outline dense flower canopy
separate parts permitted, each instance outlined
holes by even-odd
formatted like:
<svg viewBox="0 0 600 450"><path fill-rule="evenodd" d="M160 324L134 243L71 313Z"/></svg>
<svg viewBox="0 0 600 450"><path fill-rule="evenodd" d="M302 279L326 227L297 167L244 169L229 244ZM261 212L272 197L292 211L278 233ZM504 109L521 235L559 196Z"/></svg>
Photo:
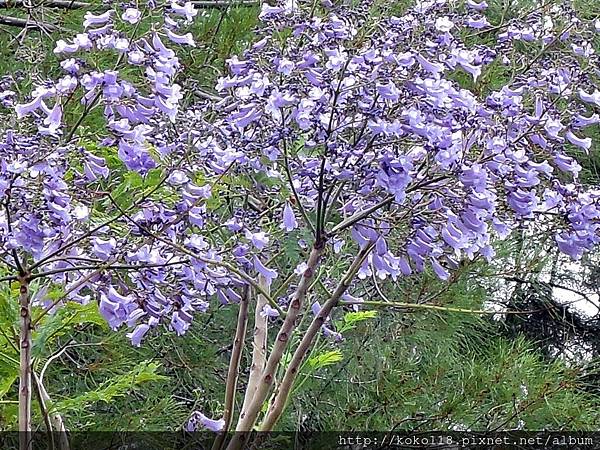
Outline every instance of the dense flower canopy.
<svg viewBox="0 0 600 450"><path fill-rule="evenodd" d="M243 54L227 60L228 72L215 85L222 100L184 101L185 82L177 82L183 71L175 50L195 44L192 34L184 30L198 14L191 3L170 2L157 8L113 8L101 14L86 13L83 33L55 44L63 76L35 87L29 98L15 104L8 84L1 98L14 105L16 118L31 118L38 132L27 133L26 128L6 131L0 148L1 252L8 273L63 286L70 301L99 301L100 310L112 328L129 325L131 341L138 346L150 328L166 322L180 334L188 328L194 312L206 310L214 297L221 303L239 302L239 287L260 275L269 285L284 280L274 262L284 241L298 241L302 251L313 244L341 257L356 253L356 248L376 245L358 272L358 279L403 277L430 268L444 280L463 258L494 258L493 240L532 220L552 226L559 250L576 259L599 242L599 191L581 185L576 155L593 149L585 128L600 123L599 63L592 46L600 24L578 19L567 3L543 11L538 8L496 28L486 19L486 2L458 4L444 0L421 1L402 15L387 17L368 15L376 8L367 1L351 8L324 1L320 5L294 1L262 6L257 40ZM96 113L107 131L95 141L79 134L81 121ZM292 283L262 312L273 319L285 310L294 287ZM124 180L139 187L133 199L115 199L115 187ZM101 69L87 60L98 52L110 52L116 57L112 66ZM224 179L230 179L228 207L212 207ZM138 37L138 26L147 14L160 22ZM497 90L481 83L491 73L504 81ZM310 269L299 256L290 271L299 275ZM525 45L532 57L521 60L513 48ZM487 46L472 37L488 32ZM72 124L67 118L66 110L79 112ZM325 334L339 340L335 331L324 325ZM40 294L42 305L59 306ZM359 300L346 293L345 300Z"/></svg>
<svg viewBox="0 0 600 450"><path fill-rule="evenodd" d="M363 277L375 270L379 277L407 275L430 264L439 278L447 278L460 259L481 254L490 260L495 253L490 245L493 235L505 236L513 228L533 219L555 223L557 243L561 251L576 259L598 242L598 190L584 189L577 183L580 166L571 155L589 150L593 142L584 135L586 127L599 123L597 95L598 59L589 43L596 36L595 24L579 21L567 5L556 7L549 16L535 10L522 21L508 24L491 46L468 44L470 34L490 27L483 14L486 4L468 3L465 11L446 1L420 2L404 16L373 20L367 17L368 3L353 10L332 7L325 15L312 14L300 4L264 5L260 15L265 25L259 40L242 56L229 59L229 75L220 79L217 88L226 96L216 134L207 139L219 166L225 167L233 158L240 166L283 181L288 177L300 209L316 215L318 238L337 238L342 230L365 212L374 212L352 226L351 238L363 247L368 240L377 241L377 248L364 264ZM509 66L512 73L500 90L478 93L478 80L496 66ZM511 61L511 48L524 41L542 49L529 61ZM560 45L560 60L553 52ZM287 205L283 215L290 222Z"/></svg>

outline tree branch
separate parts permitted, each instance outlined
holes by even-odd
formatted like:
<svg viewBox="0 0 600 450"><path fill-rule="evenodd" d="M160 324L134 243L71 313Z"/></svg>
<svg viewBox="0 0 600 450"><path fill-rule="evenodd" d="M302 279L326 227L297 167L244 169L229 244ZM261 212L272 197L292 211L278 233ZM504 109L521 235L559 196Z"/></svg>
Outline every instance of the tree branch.
<svg viewBox="0 0 600 450"><path fill-rule="evenodd" d="M31 314L29 290L29 285L27 280L21 279L20 294L19 298L20 300L20 368L19 403L19 446L20 450L32 450L31 431L31 398L32 394L31 389L32 370L31 365L32 361L31 354Z"/></svg>
<svg viewBox="0 0 600 450"><path fill-rule="evenodd" d="M271 431L283 412L294 381L300 369L301 365L317 334L334 307L337 305L341 297L346 291L363 263L373 248L376 243L370 242L367 246L360 251L342 279L333 294L324 304L319 312L313 320L293 355L278 390L275 395L270 408L260 428L260 431Z"/></svg>
<svg viewBox="0 0 600 450"><path fill-rule="evenodd" d="M41 7L69 9L73 9L84 8L88 9L95 5L90 3L78 1L64 0L44 0L37 6ZM24 7L26 7L25 1L21 0L0 0L0 8L5 9Z"/></svg>
<svg viewBox="0 0 600 450"><path fill-rule="evenodd" d="M219 450L222 448L226 435L229 430L234 409L235 395L237 388L237 383L242 352L247 327L248 315L248 305L251 294L251 286L245 285L240 301L236 331L231 354L227 378L225 395L224 416L225 425L221 433L218 434L212 446L212 450Z"/></svg>
<svg viewBox="0 0 600 450"><path fill-rule="evenodd" d="M233 266L233 265L223 261L219 261L204 257L180 245L158 235L137 222L124 210L116 203L110 194L107 194L109 198L126 219L130 221L147 234L157 240L193 258L208 264L225 268L245 281L255 288L259 292L263 295L268 298L270 304L283 315L285 315L280 306L272 299L268 293L264 291L260 285L249 275Z"/></svg>
<svg viewBox="0 0 600 450"><path fill-rule="evenodd" d="M42 380L38 378L37 374L33 373L33 378L36 385L36 389L40 400L40 404L43 405L44 410L42 411L46 418L50 423L52 428L58 437L58 450L69 450L70 448L66 428L61 415L57 411L47 410L46 405L52 402L43 384ZM54 439L55 433L52 433L52 439Z"/></svg>
<svg viewBox="0 0 600 450"><path fill-rule="evenodd" d="M316 241L307 261L307 267L289 305L284 322L278 333L271 352L267 360L261 379L254 396L245 414L241 414L236 428L237 432L229 443L227 450L238 450L242 448L256 422L258 415L274 381L275 374L292 333L295 327L295 323L306 296L309 287L315 274L325 248L325 241Z"/></svg>
<svg viewBox="0 0 600 450"><path fill-rule="evenodd" d="M29 279L32 280L58 274L75 271L94 270L138 270L152 268L158 268L184 264L189 262L187 259L182 261L178 261L163 263L136 264L132 265L122 264L113 264L115 265L108 264L92 266L87 265L79 266L75 266L49 270L44 272L35 273L30 275Z"/></svg>
<svg viewBox="0 0 600 450"><path fill-rule="evenodd" d="M267 332L268 321L268 317L263 317L261 313L268 300L262 295L258 295L255 310L253 346L252 358L250 372L240 416L245 415L257 389L260 377L264 370L266 362L267 344L268 330ZM265 277L259 276L259 284L268 290L270 286L266 282Z"/></svg>
<svg viewBox="0 0 600 450"><path fill-rule="evenodd" d="M4 25L23 28L44 30L51 31L55 31L60 28L56 26L51 24L34 21L27 19L17 18L9 16L0 15L0 25Z"/></svg>

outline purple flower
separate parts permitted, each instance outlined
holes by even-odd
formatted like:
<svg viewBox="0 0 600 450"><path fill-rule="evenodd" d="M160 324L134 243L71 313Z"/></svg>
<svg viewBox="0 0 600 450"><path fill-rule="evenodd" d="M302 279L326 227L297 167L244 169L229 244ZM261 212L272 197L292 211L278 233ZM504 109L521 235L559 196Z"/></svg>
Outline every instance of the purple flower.
<svg viewBox="0 0 600 450"><path fill-rule="evenodd" d="M454 27L454 23L446 16L444 16L436 19L435 24L435 28L439 31L444 33L448 32Z"/></svg>
<svg viewBox="0 0 600 450"><path fill-rule="evenodd" d="M444 65L442 64L433 63L424 58L419 54L416 54L415 56L417 60L423 69L433 74L438 74L444 71L445 69Z"/></svg>
<svg viewBox="0 0 600 450"><path fill-rule="evenodd" d="M343 294L340 300L342 302L344 302L353 303L352 308L355 312L360 310L360 306L357 304L365 301L362 297L355 297L347 293Z"/></svg>
<svg viewBox="0 0 600 450"><path fill-rule="evenodd" d="M88 11L84 16L84 20L83 24L84 28L88 28L92 25L103 25L107 23L110 19L111 14L111 10L99 15L95 15Z"/></svg>
<svg viewBox="0 0 600 450"><path fill-rule="evenodd" d="M57 102L54 106L50 113L43 121L44 126L39 128L40 132L45 135L56 135L61 125L62 115L62 110L61 105Z"/></svg>
<svg viewBox="0 0 600 450"><path fill-rule="evenodd" d="M178 186L187 183L189 180L188 176L183 171L179 170L174 170L169 176L167 180L167 182L174 186Z"/></svg>
<svg viewBox="0 0 600 450"><path fill-rule="evenodd" d="M155 51L158 52L158 55L168 61L175 57L174 51L165 47L157 33L154 33L152 39L152 45Z"/></svg>
<svg viewBox="0 0 600 450"><path fill-rule="evenodd" d="M200 412L196 411L192 415L186 426L186 430L190 432L197 431L199 426L203 427L211 431L215 432L219 432L223 430L225 425L225 420L222 418L217 420L209 418Z"/></svg>
<svg viewBox="0 0 600 450"><path fill-rule="evenodd" d="M171 320L171 326L179 336L183 335L189 327L191 323L191 316L184 311L180 310L173 313Z"/></svg>
<svg viewBox="0 0 600 450"><path fill-rule="evenodd" d="M82 220L80 221L86 220L89 216L89 209L87 206L83 205L77 205L73 210L73 215L76 220Z"/></svg>
<svg viewBox="0 0 600 450"><path fill-rule="evenodd" d="M72 74L74 74L78 73L80 69L80 65L78 61L77 60L73 58L69 58L60 62L60 66L66 71Z"/></svg>
<svg viewBox="0 0 600 450"><path fill-rule="evenodd" d="M306 262L302 262L298 264L294 271L294 273L300 276L302 276L306 271L308 267L307 263Z"/></svg>
<svg viewBox="0 0 600 450"><path fill-rule="evenodd" d="M587 117L580 115L575 116L573 124L574 127L582 128L600 123L600 116L597 114L593 114L589 117Z"/></svg>
<svg viewBox="0 0 600 450"><path fill-rule="evenodd" d="M279 61L277 69L278 71L279 72L287 76L290 76L295 67L295 63L287 59L284 58Z"/></svg>
<svg viewBox="0 0 600 450"><path fill-rule="evenodd" d="M193 38L191 33L187 33L184 35L179 35L175 33L168 29L165 29L168 38L173 42L178 44L187 45L194 47L196 46L196 45Z"/></svg>
<svg viewBox="0 0 600 450"><path fill-rule="evenodd" d="M431 261L432 267L435 273L439 278L443 280L447 280L449 277L449 272L441 265L437 259L431 257Z"/></svg>
<svg viewBox="0 0 600 450"><path fill-rule="evenodd" d="M283 211L282 224L279 226L289 232L293 230L298 227L298 225L293 209L287 201Z"/></svg>
<svg viewBox="0 0 600 450"><path fill-rule="evenodd" d="M574 260L578 260L582 258L583 249L572 236L565 232L561 232L555 236L555 240L560 251L565 254L569 256Z"/></svg>
<svg viewBox="0 0 600 450"><path fill-rule="evenodd" d="M185 2L184 6L179 5L175 0L171 4L171 8L174 13L178 15L186 17L187 20L190 21L197 15L197 11L193 6L192 2Z"/></svg>
<svg viewBox="0 0 600 450"><path fill-rule="evenodd" d="M398 266L403 275L408 276L412 274L412 269L410 266L408 259L405 257L400 257L398 260Z"/></svg>
<svg viewBox="0 0 600 450"><path fill-rule="evenodd" d="M105 158L98 157L88 152L85 152L84 157L85 157L84 164L84 172L89 182L90 181L96 181L99 176L104 178L108 178L109 174L109 170L104 159Z"/></svg>
<svg viewBox="0 0 600 450"><path fill-rule="evenodd" d="M253 260L255 269L259 274L265 278L266 282L270 285L273 279L277 278L278 275L276 270L270 269L264 266L258 257L254 255Z"/></svg>
<svg viewBox="0 0 600 450"><path fill-rule="evenodd" d="M253 233L246 229L245 237L250 240L257 249L262 250L269 242L269 237L263 232L259 232Z"/></svg>
<svg viewBox="0 0 600 450"><path fill-rule="evenodd" d="M149 330L150 326L146 324L140 324L130 333L125 334L131 341L134 346L140 347L142 339Z"/></svg>
<svg viewBox="0 0 600 450"><path fill-rule="evenodd" d="M590 103L596 104L595 105L600 107L600 91L596 89L597 90L594 90L593 94L589 94L581 88L579 91L580 98L585 102Z"/></svg>
<svg viewBox="0 0 600 450"><path fill-rule="evenodd" d="M135 24L139 21L141 17L141 13L138 9L134 8L127 8L123 14L122 15L122 19L127 22L131 24Z"/></svg>
<svg viewBox="0 0 600 450"><path fill-rule="evenodd" d="M133 65L138 65L142 64L145 60L146 56L144 52L140 50L135 50L128 52L127 57L128 55L128 62Z"/></svg>
<svg viewBox="0 0 600 450"><path fill-rule="evenodd" d="M590 138L579 138L575 135L569 130L565 135L568 141L577 146L583 149L588 153L588 152L591 147L592 143L592 139Z"/></svg>
<svg viewBox="0 0 600 450"><path fill-rule="evenodd" d="M564 127L560 121L561 120L555 119L549 119L544 126L544 128L549 136L555 138L559 138L558 132L559 134L564 128Z"/></svg>
<svg viewBox="0 0 600 450"><path fill-rule="evenodd" d="M336 342L342 342L344 339L341 333L337 332L330 328L326 326L323 326L322 329L325 337L326 337L335 341Z"/></svg>
<svg viewBox="0 0 600 450"><path fill-rule="evenodd" d="M58 40L55 47L53 51L55 54L68 53L73 53L78 51L80 46L76 43L70 44L63 40Z"/></svg>
<svg viewBox="0 0 600 450"><path fill-rule="evenodd" d="M554 161L558 168L563 171L572 173L576 176L581 171L581 166L573 158L560 154L554 156Z"/></svg>
<svg viewBox="0 0 600 450"><path fill-rule="evenodd" d="M125 322L128 320L130 312L135 308L132 299L128 296L120 295L111 285L107 293L101 293L100 298L99 311L112 329L116 329Z"/></svg>
<svg viewBox="0 0 600 450"><path fill-rule="evenodd" d="M321 310L322 308L319 302L317 301L316 301L312 304L311 308L313 315L317 316Z"/></svg>
<svg viewBox="0 0 600 450"><path fill-rule="evenodd" d="M479 3L476 2L472 0L467 0L467 6L472 9L474 9L478 11L482 11L488 8L488 7L487 1L483 0Z"/></svg>
<svg viewBox="0 0 600 450"><path fill-rule="evenodd" d="M485 28L491 26L487 19L485 17L481 16L481 17L476 19L471 17L467 18L466 22L468 26L472 28L479 29Z"/></svg>
<svg viewBox="0 0 600 450"><path fill-rule="evenodd" d="M259 110L253 107L254 105L251 104L239 109L240 111L231 115L229 119L236 127L240 128L244 128L261 118L262 114Z"/></svg>
<svg viewBox="0 0 600 450"><path fill-rule="evenodd" d="M397 101L399 98L400 94L399 90L394 83L390 81L389 83L382 85L377 86L377 90L380 95L384 98L388 100Z"/></svg>
<svg viewBox="0 0 600 450"><path fill-rule="evenodd" d="M270 305L266 304L261 311L260 314L261 317L269 317L274 318L279 317L280 314L279 311L271 307Z"/></svg>
<svg viewBox="0 0 600 450"><path fill-rule="evenodd" d="M400 53L396 56L396 60L398 64L404 67L411 67L415 62L415 58L412 52L406 52L404 53Z"/></svg>
<svg viewBox="0 0 600 450"><path fill-rule="evenodd" d="M103 260L106 261L110 258L117 245L117 241L113 238L109 238L108 240L103 240L95 236L92 240L92 244L93 246L92 251L94 255Z"/></svg>
<svg viewBox="0 0 600 450"><path fill-rule="evenodd" d="M30 114L35 111L41 108L46 109L43 101L43 97L44 96L40 95L36 97L30 102L25 104L19 104L15 106L15 110L18 119Z"/></svg>

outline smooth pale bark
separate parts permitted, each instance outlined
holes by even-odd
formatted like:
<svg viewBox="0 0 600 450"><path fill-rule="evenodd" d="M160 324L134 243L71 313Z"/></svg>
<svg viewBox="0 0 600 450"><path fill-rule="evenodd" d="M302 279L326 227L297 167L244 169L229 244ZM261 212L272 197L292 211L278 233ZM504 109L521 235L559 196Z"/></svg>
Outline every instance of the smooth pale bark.
<svg viewBox="0 0 600 450"><path fill-rule="evenodd" d="M253 398L244 416L239 419L235 434L228 445L227 450L237 450L242 449L255 424L262 406L267 398L275 378L275 374L296 325L296 321L310 285L314 277L324 250L325 242L321 241L314 245L307 262L307 267L289 305L284 322L277 335L271 352L267 360L266 365Z"/></svg>
<svg viewBox="0 0 600 450"><path fill-rule="evenodd" d="M240 412L240 417L245 417L246 413L255 393L261 376L265 367L267 350L268 324L268 317L264 317L260 314L264 307L268 304L268 300L263 295L258 295L255 310L255 325L254 330L252 359L248 383L246 389L242 408ZM270 287L263 276L259 276L258 283L266 292L270 294Z"/></svg>
<svg viewBox="0 0 600 450"><path fill-rule="evenodd" d="M51 427L51 431L54 431L53 437L58 437L58 441L57 450L70 450L67 432L62 416L58 412L50 410L50 412L46 411L42 413L47 414ZM33 372L33 379L36 384L37 389L41 402L44 406L45 409L49 403L51 405L51 400L40 378Z"/></svg>
<svg viewBox="0 0 600 450"><path fill-rule="evenodd" d="M20 280L20 379L18 400L19 404L19 414L20 450L32 450L31 433L31 400L32 396L31 341L31 314L29 290L28 280Z"/></svg>
<svg viewBox="0 0 600 450"><path fill-rule="evenodd" d="M293 355L291 360L287 368L281 383L274 397L268 412L260 428L260 431L271 431L281 416L284 410L294 382L302 364L315 339L326 319L330 314L348 288L365 259L372 250L374 243L368 244L368 246L361 250L329 299L325 302L320 311L313 320Z"/></svg>
<svg viewBox="0 0 600 450"><path fill-rule="evenodd" d="M226 383L224 413L223 417L225 422L222 432L218 434L212 446L212 450L220 450L223 445L226 434L229 430L233 413L238 379L240 362L246 333L248 317L248 305L252 290L250 286L246 285L242 294L239 309L235 336L234 339Z"/></svg>

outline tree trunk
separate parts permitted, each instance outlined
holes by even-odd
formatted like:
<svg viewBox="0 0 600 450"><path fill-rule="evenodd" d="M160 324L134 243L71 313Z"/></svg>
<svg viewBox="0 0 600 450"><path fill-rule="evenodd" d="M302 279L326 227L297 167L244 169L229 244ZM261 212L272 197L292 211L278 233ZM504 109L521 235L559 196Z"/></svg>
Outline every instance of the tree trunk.
<svg viewBox="0 0 600 450"><path fill-rule="evenodd" d="M19 406L19 414L20 450L32 450L31 433L31 408L32 386L31 355L31 314L28 280L21 280L20 293L20 367Z"/></svg>
<svg viewBox="0 0 600 450"><path fill-rule="evenodd" d="M248 305L251 297L252 289L247 284L244 288L240 302L238 316L236 331L234 339L226 383L224 414L223 416L225 424L223 429L217 436L212 446L212 450L221 450L230 427L234 409L239 369L246 333L248 317Z"/></svg>
<svg viewBox="0 0 600 450"><path fill-rule="evenodd" d="M268 317L262 317L261 312L268 301L265 297L259 294L257 297L255 312L253 346L252 360L248 382L242 407L240 411L240 417L244 417L255 392L266 363L267 343L267 335ZM270 287L263 276L259 276L259 284L268 294Z"/></svg>
<svg viewBox="0 0 600 450"><path fill-rule="evenodd" d="M375 244L372 242L359 252L356 258L340 282L335 291L322 307L320 311L313 320L294 353L285 373L281 383L275 394L266 416L260 428L261 432L270 432L281 417L287 403L294 381L300 370L302 364L315 339L326 319L330 314L334 307L338 305L340 299L347 290L364 261L371 251Z"/></svg>
<svg viewBox="0 0 600 450"><path fill-rule="evenodd" d="M248 406L247 410L240 415L235 434L227 446L227 450L239 450L245 447L246 442L255 424L263 404L268 396L275 379L275 374L290 338L295 328L295 323L301 309L309 287L318 268L319 263L324 250L325 242L316 242L307 261L307 267L299 283L295 293L289 305L284 322L278 333L253 397Z"/></svg>

